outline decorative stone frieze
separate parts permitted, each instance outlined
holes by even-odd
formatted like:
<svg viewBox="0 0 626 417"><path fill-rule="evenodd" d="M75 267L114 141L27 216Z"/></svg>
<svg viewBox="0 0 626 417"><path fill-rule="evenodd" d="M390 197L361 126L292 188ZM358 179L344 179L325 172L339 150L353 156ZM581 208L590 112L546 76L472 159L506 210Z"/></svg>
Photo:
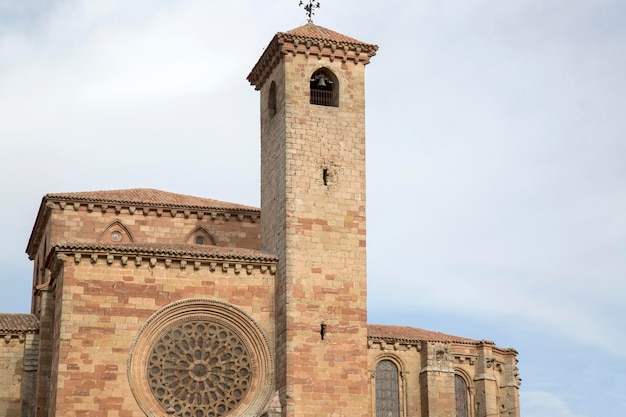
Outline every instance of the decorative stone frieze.
<svg viewBox="0 0 626 417"><path fill-rule="evenodd" d="M467 364L471 366L473 366L475 363L477 359L477 355L453 355L452 360L453 364Z"/></svg>
<svg viewBox="0 0 626 417"><path fill-rule="evenodd" d="M368 341L368 349L374 349L384 351L421 351L421 343L418 341L396 340L371 339L371 337Z"/></svg>
<svg viewBox="0 0 626 417"><path fill-rule="evenodd" d="M256 270L263 274L275 275L276 271L276 267L275 263L271 258L260 260L247 260L243 262L234 259L220 260L212 260L209 255L202 258L204 259L195 259L183 258L173 255L162 254L148 257L148 266L153 269L160 264L169 269L173 264L178 266L181 270L185 270L190 263L195 271L206 270L214 273L218 267L225 273L232 269L235 274L239 274L244 270L248 276ZM56 259L60 261L66 261L69 254L75 264L80 264L84 259L88 259L91 264L95 265L101 262L109 266L113 266L117 263L123 267L128 266L129 256L119 252L102 250L96 252L92 250L74 251L70 253L65 253L57 249L57 254ZM144 266L144 256L140 255L134 255L133 264L138 268ZM405 350L411 346L407 345L398 343L395 350Z"/></svg>

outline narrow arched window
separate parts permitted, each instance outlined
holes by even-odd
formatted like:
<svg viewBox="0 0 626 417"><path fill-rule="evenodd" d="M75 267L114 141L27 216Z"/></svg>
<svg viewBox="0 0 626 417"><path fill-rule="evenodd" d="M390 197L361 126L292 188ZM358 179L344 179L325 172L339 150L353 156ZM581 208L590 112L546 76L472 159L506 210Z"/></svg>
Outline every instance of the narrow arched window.
<svg viewBox="0 0 626 417"><path fill-rule="evenodd" d="M455 390L456 412L456 417L468 417L468 391L467 384L464 378L460 375L456 374L455 377Z"/></svg>
<svg viewBox="0 0 626 417"><path fill-rule="evenodd" d="M277 109L276 106L276 85L274 81L273 80L270 86L268 100L268 110L270 117L273 117L276 113Z"/></svg>
<svg viewBox="0 0 626 417"><path fill-rule="evenodd" d="M339 87L337 78L332 71L326 68L320 68L312 74L310 81L310 103L316 105L339 107Z"/></svg>
<svg viewBox="0 0 626 417"><path fill-rule="evenodd" d="M398 368L392 361L386 360L382 360L376 366L375 380L376 402L376 417L400 417L399 397Z"/></svg>

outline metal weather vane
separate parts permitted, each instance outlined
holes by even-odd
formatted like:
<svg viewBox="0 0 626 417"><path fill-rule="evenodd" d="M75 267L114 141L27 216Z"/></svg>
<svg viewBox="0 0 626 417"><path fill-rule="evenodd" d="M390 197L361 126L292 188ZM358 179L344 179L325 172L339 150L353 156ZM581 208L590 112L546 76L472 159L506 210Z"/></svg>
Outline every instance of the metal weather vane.
<svg viewBox="0 0 626 417"><path fill-rule="evenodd" d="M315 14L314 10L320 8L320 3L321 2L317 1L310 0L306 2L302 0L300 0L299 5L300 6L304 6L307 16L310 22L312 20L312 16Z"/></svg>

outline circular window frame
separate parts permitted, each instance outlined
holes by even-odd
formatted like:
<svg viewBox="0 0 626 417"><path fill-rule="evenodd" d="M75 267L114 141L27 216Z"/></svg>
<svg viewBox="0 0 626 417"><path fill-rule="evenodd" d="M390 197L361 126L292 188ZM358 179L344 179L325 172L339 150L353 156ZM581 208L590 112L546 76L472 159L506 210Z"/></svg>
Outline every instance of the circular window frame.
<svg viewBox="0 0 626 417"><path fill-rule="evenodd" d="M178 301L162 308L153 314L140 329L130 349L127 372L132 393L140 407L147 416L162 416L165 412L163 405L156 399L149 385L147 364L154 345L163 333L173 326L190 321L204 321L217 323L235 333L245 345L250 355L252 374L251 384L243 401L234 409L224 414L233 417L247 415L260 415L272 398L274 381L273 360L267 337L261 327L246 312L235 306L218 300L196 298Z"/></svg>

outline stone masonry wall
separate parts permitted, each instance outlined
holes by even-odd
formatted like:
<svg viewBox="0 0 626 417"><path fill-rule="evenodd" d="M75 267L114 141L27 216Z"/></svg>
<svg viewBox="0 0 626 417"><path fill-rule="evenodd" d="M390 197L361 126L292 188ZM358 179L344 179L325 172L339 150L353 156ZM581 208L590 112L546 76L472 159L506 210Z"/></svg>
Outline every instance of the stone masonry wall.
<svg viewBox="0 0 626 417"><path fill-rule="evenodd" d="M51 229L54 233L49 237L52 243L63 241L70 242L92 242L101 241L111 243L110 236L101 236L113 222L118 222L125 227L136 242L149 243L194 243L188 241L189 234L199 227L206 229L215 239L217 246L259 249L260 245L260 225L257 214L251 215L222 213L207 214L199 218L197 213L186 214L182 211L178 211L172 216L172 212L151 210L145 215L143 211L135 210L132 214L126 209L122 209L118 212L112 208L104 212L100 210L88 210L87 206L81 205L77 210L71 205L67 205L62 210L57 203L54 210L51 221ZM130 240L122 240L124 244Z"/></svg>
<svg viewBox="0 0 626 417"><path fill-rule="evenodd" d="M21 385L23 373L23 363L25 344L25 338L19 338L17 334L13 335L9 334L0 334L0 415L7 417L20 417L21 409Z"/></svg>
<svg viewBox="0 0 626 417"><path fill-rule="evenodd" d="M279 90L279 106L283 105L268 126L262 126L262 166L275 166L275 170L263 169L262 209L265 217L284 216L273 225L280 261L277 278L282 286L277 292L279 317L285 317L277 348L278 364L283 363L284 381L283 403L287 416L317 416L322 415L369 416L366 332L365 184L365 134L363 78L364 66L297 54L284 56L284 86L281 82L283 64L279 64L262 90L262 96L274 80ZM309 105L309 80L314 71L322 66L327 67L337 75L340 90L339 107ZM277 204L264 205L273 198ZM285 229L280 228L280 221L285 221Z"/></svg>
<svg viewBox="0 0 626 417"><path fill-rule="evenodd" d="M272 79L265 84L261 92L260 110L262 139L261 154L261 200L262 212L268 214L261 218L261 229L262 249L279 257L276 276L275 302L276 320L276 333L275 346L277 352L284 352L286 340L286 277L284 257L286 252L284 234L287 216L286 211L285 178L286 159L279 156L285 154L285 107L284 62L280 61L272 75ZM275 367L276 385L280 391L280 395L284 404L286 393L286 358L284 354L276 355ZM268 109L269 91L273 81L276 88L276 113L272 114Z"/></svg>
<svg viewBox="0 0 626 417"><path fill-rule="evenodd" d="M161 307L181 299L203 297L219 300L234 304L244 310L258 322L271 340L274 336L273 317L273 276L269 270L263 272L258 268L248 272L244 269L237 273L232 266L226 271L217 268L213 273L205 267L196 270L192 265L183 267L175 261L167 269L161 260L153 268L147 261L138 265L133 262L123 266L117 261L110 265L103 259L93 263L89 259L76 263L73 257L64 259L63 285L57 289L62 306L58 320L60 324L58 338L59 342L53 391L55 408L50 416L144 417L132 394L126 370L130 349L139 329L149 317Z"/></svg>
<svg viewBox="0 0 626 417"><path fill-rule="evenodd" d="M33 257L35 262L33 286L41 284L47 280L43 266L49 251L53 245L59 242L88 243L98 242L113 243L109 233L114 230L120 231L122 236L120 243L128 243L132 241L139 243L183 243L194 244L192 232L200 228L206 230L215 240L216 246L260 249L260 220L257 213L208 213L199 217L197 212L187 214L183 211L177 211L172 217L172 212L152 209L145 213L139 209L131 211L127 208L116 209L112 207L103 210L98 207L90 209L86 204L79 205L51 203L52 213L44 228L36 253ZM38 298L33 298L32 313L39 317L40 303Z"/></svg>
<svg viewBox="0 0 626 417"><path fill-rule="evenodd" d="M455 396L454 375L461 375L467 383L467 400L470 417L506 416L519 417L519 404L516 398L519 381L511 371L515 361L515 353L511 350L492 350L490 344L481 342L477 344L446 342L379 340L368 340L368 367L371 378L371 416L375 415L376 406L375 385L375 376L376 364L383 360L390 360L398 367L399 377L399 397L400 417L446 417L455 415L456 400ZM485 391L485 380L490 383ZM483 354L487 346L488 355Z"/></svg>

